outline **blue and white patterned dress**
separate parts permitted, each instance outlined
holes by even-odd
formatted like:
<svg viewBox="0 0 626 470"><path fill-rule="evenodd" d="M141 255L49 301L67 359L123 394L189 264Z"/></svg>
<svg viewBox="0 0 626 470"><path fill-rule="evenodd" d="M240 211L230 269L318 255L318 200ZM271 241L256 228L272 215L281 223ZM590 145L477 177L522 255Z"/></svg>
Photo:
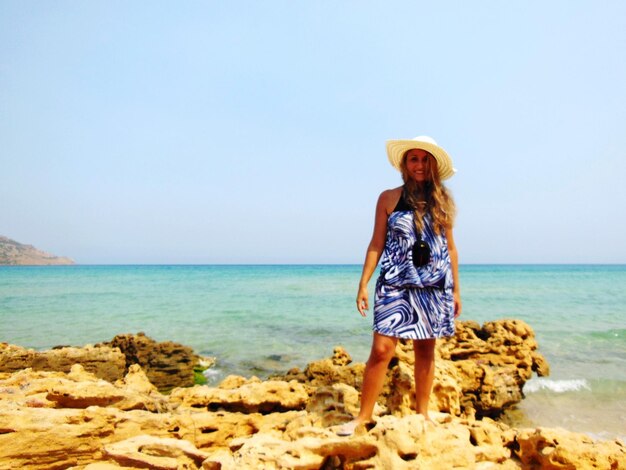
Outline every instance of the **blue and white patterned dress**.
<svg viewBox="0 0 626 470"><path fill-rule="evenodd" d="M453 336L455 332L454 319L453 281L451 264L445 231L438 235L434 232L430 215L425 214L422 239L429 244L431 251L430 263L416 268L412 261L412 247L417 238L413 211L402 198L388 219L386 241L381 263L380 273L376 286L373 329L381 335L410 339L426 339Z"/></svg>

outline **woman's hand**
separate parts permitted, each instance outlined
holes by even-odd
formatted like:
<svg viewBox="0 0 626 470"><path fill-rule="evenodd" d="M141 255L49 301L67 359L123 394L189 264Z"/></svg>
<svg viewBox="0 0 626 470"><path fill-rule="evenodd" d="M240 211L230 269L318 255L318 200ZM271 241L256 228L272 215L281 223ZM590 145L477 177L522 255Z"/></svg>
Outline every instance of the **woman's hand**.
<svg viewBox="0 0 626 470"><path fill-rule="evenodd" d="M357 308L360 314L364 317L366 317L365 311L369 308L367 287L359 287L358 293L356 298Z"/></svg>
<svg viewBox="0 0 626 470"><path fill-rule="evenodd" d="M448 227L446 230L446 236L451 263L453 282L454 317L457 318L461 315L462 308L459 284L458 259L458 252L454 240L452 227Z"/></svg>
<svg viewBox="0 0 626 470"><path fill-rule="evenodd" d="M462 305L461 301L460 294L458 291L454 291L456 292L453 292L454 306L454 317L457 318L461 315L462 309Z"/></svg>
<svg viewBox="0 0 626 470"><path fill-rule="evenodd" d="M380 195L377 203L373 235L367 250L356 300L358 312L364 317L366 317L366 311L369 307L367 287L367 284L375 270L385 245L387 225L387 219L400 198L402 187L391 190L383 191Z"/></svg>

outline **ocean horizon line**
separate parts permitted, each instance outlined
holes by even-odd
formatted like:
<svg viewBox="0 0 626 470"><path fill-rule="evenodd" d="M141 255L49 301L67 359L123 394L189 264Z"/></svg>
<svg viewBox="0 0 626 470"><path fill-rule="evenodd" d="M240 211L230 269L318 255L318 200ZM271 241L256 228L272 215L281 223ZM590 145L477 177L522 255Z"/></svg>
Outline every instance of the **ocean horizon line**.
<svg viewBox="0 0 626 470"><path fill-rule="evenodd" d="M211 266L222 267L243 267L247 266L264 267L308 267L313 266L326 267L335 266L339 267L343 266L358 267L362 266L362 263L281 263L213 263L168 263L157 262L153 263L78 263L63 265L0 265L0 268L62 268L85 267L140 267L144 266L149 267L167 266L172 267L178 266L183 267L207 267ZM577 266L598 267L604 266L617 267L622 266L626 267L626 263L622 262L609 263L605 262L597 263L562 262L556 263L502 263L477 262L473 263L459 263L460 267L482 266L523 267L547 267L551 266L555 267L560 266L573 267Z"/></svg>

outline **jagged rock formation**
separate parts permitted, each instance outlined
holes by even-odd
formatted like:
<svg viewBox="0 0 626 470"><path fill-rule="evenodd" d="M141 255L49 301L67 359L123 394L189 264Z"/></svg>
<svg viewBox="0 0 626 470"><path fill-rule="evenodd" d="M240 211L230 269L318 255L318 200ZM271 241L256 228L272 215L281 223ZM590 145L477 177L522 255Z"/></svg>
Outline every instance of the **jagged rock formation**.
<svg viewBox="0 0 626 470"><path fill-rule="evenodd" d="M427 426L422 417L412 413L407 403L394 395L393 388L406 386L410 355L405 348L398 348L398 356L390 368L386 393L376 410L376 423L368 429L359 428L353 437L337 437L332 427L349 419L358 410L358 379L362 365L352 365L348 352L336 347L333 357L310 364L303 372L292 370L289 378L264 380L230 376L217 387L176 388L169 396L158 393L138 364L131 365L125 377L112 383L100 379L77 364L68 373L27 370L0 374L0 468L61 469L67 468L97 470L122 468L251 470L261 469L433 469L559 469L626 469L626 447L619 441L595 441L584 435L556 429L515 429L486 417L475 420L475 416L508 400L487 401L480 389L469 392L472 383L485 390L503 383L512 391L517 380L524 381L534 366L539 370L547 366L532 347L532 330L522 322L505 321L488 323L481 328L471 323L460 325L461 338L441 345L438 362L439 385L431 405L436 426ZM461 374L449 357L472 350L460 360L474 360L476 369L463 363ZM500 347L512 348L503 361L495 358ZM454 413L436 412L443 406ZM531 355L523 358L522 350ZM510 377L499 381L496 376Z"/></svg>
<svg viewBox="0 0 626 470"><path fill-rule="evenodd" d="M438 341L435 377L431 403L436 410L463 417L497 417L507 408L522 400L522 389L526 381L530 379L533 371L542 376L549 374L549 365L538 351L534 333L528 324L520 320L501 320L487 323L482 327L473 321L456 322L456 336ZM394 415L410 414L414 408L413 386L414 376L414 357L410 341L401 341L389 368L379 403ZM295 368L279 379L294 380L314 386L331 385L340 382L360 390L364 364L351 364L351 359L345 350L339 347L335 349L333 357L310 363L304 371Z"/></svg>
<svg viewBox="0 0 626 470"><path fill-rule="evenodd" d="M22 244L16 241L0 235L0 265L68 265L75 264L73 260L69 258L55 256L37 249L34 246Z"/></svg>
<svg viewBox="0 0 626 470"><path fill-rule="evenodd" d="M74 364L81 364L86 371L92 373L97 377L112 382L124 377L126 366L126 358L119 350L106 346L62 347L44 351L38 351L4 343L0 343L0 372L9 373L28 368L38 371L50 371L69 372Z"/></svg>
<svg viewBox="0 0 626 470"><path fill-rule="evenodd" d="M175 387L186 387L194 385L194 368L203 360L191 348L171 341L157 342L141 333L118 335L110 342L82 347L59 347L45 351L38 351L0 342L0 372L13 372L28 368L38 371L52 371L69 372L73 364L81 364L85 370L102 379L113 382L123 378L133 364L141 366L150 381L161 391L168 391Z"/></svg>
<svg viewBox="0 0 626 470"><path fill-rule="evenodd" d="M126 358L126 369L133 364L139 364L145 372L151 382L161 391L166 391L176 387L186 387L194 385L194 368L200 363L200 357L194 353L191 348L171 341L157 342L143 333L135 334L124 334L115 336L112 341L100 345L119 349Z"/></svg>

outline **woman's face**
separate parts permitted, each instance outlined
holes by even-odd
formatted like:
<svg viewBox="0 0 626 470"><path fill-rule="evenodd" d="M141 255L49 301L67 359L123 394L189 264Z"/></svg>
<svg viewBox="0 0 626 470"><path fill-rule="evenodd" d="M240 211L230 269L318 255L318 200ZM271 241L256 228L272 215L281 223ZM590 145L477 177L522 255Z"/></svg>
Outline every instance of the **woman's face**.
<svg viewBox="0 0 626 470"><path fill-rule="evenodd" d="M429 153L422 149L411 149L405 154L407 172L409 177L413 179L416 182L421 183L430 179L430 171L431 157Z"/></svg>

